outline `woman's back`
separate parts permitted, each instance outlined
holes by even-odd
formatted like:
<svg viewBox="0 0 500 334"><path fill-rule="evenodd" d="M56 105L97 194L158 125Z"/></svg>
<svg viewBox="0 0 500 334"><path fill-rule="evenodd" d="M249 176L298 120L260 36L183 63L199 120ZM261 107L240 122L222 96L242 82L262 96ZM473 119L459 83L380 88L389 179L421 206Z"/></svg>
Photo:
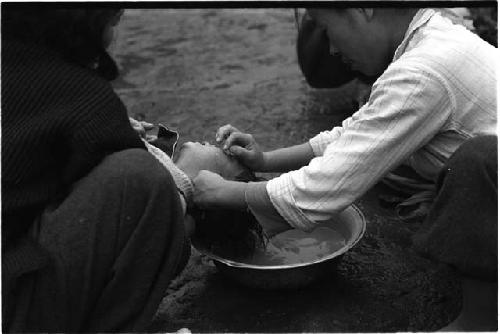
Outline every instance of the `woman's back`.
<svg viewBox="0 0 500 334"><path fill-rule="evenodd" d="M9 239L24 233L36 216L46 205L55 203L66 194L72 184L85 175L108 154L128 148L143 147L142 143L129 124L126 109L107 81L95 71L64 58L60 52L42 45L3 34L2 39L2 178L3 200L2 205L3 231Z"/></svg>

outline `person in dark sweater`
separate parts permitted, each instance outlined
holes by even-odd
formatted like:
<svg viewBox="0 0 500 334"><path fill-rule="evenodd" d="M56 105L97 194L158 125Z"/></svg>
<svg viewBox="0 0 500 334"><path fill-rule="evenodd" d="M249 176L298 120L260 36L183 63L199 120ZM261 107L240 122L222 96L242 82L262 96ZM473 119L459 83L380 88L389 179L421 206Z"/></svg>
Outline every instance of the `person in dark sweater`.
<svg viewBox="0 0 500 334"><path fill-rule="evenodd" d="M145 144L131 126L125 107L108 82L118 76L117 66L106 51L122 11L115 9L77 9L51 8L47 5L5 4L2 8L2 158L2 330L6 332L77 332L144 331L153 317L171 279L183 268L189 255L190 246L183 223L185 218L175 178L145 148Z"/></svg>

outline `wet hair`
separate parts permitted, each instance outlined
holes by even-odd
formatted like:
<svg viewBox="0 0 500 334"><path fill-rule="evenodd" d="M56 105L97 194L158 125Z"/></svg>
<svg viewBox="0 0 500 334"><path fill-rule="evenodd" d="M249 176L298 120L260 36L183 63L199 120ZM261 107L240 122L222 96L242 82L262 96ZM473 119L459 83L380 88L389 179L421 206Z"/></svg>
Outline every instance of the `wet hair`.
<svg viewBox="0 0 500 334"><path fill-rule="evenodd" d="M264 247L266 243L267 239L264 234L261 226L253 215L249 212L224 209L215 209L211 210L196 210L192 213L196 223L195 237L211 252L221 257L233 260L240 261L247 259L253 254L258 247ZM252 172L245 172L236 178L236 181L246 182L263 180L258 178Z"/></svg>
<svg viewBox="0 0 500 334"><path fill-rule="evenodd" d="M19 4L12 3L3 5L1 18L2 40L16 40L43 45L61 54L66 60L94 70L105 79L112 80L118 76L118 69L115 62L106 51L103 36L106 26L120 14L120 8L80 8L73 6L69 8L62 8L49 4Z"/></svg>

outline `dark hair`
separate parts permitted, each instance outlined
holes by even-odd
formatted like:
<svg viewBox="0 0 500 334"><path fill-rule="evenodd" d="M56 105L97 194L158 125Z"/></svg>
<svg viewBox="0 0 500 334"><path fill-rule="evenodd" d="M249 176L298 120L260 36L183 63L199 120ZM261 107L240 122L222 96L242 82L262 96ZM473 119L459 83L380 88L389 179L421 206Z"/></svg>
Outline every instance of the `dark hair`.
<svg viewBox="0 0 500 334"><path fill-rule="evenodd" d="M114 80L118 75L118 69L115 62L106 51L103 39L103 34L107 25L119 15L121 9L113 8L60 8L48 5L34 4L23 4L16 6L12 4L2 6L2 39L11 39L43 45L57 52L69 61L94 70L107 80Z"/></svg>
<svg viewBox="0 0 500 334"><path fill-rule="evenodd" d="M372 84L376 79L372 77L368 77L357 71L352 70L348 64L344 63L340 55L336 54L334 55L330 54L330 50L329 41L325 31L319 27L313 19L307 14L300 19L296 11L295 13L296 21L299 29L297 38L296 47L298 62L300 69L309 85L314 88L336 88L341 86L356 78L361 80L366 83Z"/></svg>
<svg viewBox="0 0 500 334"><path fill-rule="evenodd" d="M498 32L497 5L496 3L490 6L492 7L469 8L470 13L473 20L473 24L477 34L483 39L489 43L496 47L498 46Z"/></svg>
<svg viewBox="0 0 500 334"><path fill-rule="evenodd" d="M243 261L251 256L257 248L265 245L265 237L261 227L254 216L249 212L245 212L225 209L223 210L203 210L193 214L196 224L196 231L194 237L198 240L212 253L227 259L239 261Z"/></svg>
<svg viewBox="0 0 500 334"><path fill-rule="evenodd" d="M211 252L224 258L238 261L242 261L249 258L258 247L264 247L267 240L264 234L261 226L253 215L249 212L224 209L214 209L210 210L196 210L192 213L196 223L196 231L194 237L198 240ZM238 181L244 182L255 181L262 181L263 179L256 178L253 173L243 173L235 179Z"/></svg>

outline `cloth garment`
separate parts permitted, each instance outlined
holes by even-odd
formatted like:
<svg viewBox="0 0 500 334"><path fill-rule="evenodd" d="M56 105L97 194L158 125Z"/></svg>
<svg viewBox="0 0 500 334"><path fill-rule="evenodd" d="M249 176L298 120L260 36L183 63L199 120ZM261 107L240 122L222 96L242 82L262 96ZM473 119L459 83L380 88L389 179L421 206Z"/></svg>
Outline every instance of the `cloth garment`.
<svg viewBox="0 0 500 334"><path fill-rule="evenodd" d="M182 170L177 167L169 156L161 149L151 144L145 140L143 140L146 147L149 153L163 165L171 174L180 193L180 198L182 205L184 214L186 212L187 204L188 203L192 202L194 187L190 179Z"/></svg>
<svg viewBox="0 0 500 334"><path fill-rule="evenodd" d="M4 331L59 332L90 331L143 331L155 312L169 282L182 266L181 254L188 254L189 246L184 237L183 215L176 187L169 174L146 150L139 136L131 127L125 107L108 82L89 69L68 62L55 52L40 45L11 40L2 34L2 317Z"/></svg>
<svg viewBox="0 0 500 334"><path fill-rule="evenodd" d="M185 236L182 211L174 181L167 171L146 150L132 149L112 154L75 185L66 199L57 205L48 207L30 230L30 236L48 253L49 265L40 270L23 274L8 294L3 289L3 331L8 332L144 332L152 319L171 279L183 268L189 255L190 244Z"/></svg>
<svg viewBox="0 0 500 334"><path fill-rule="evenodd" d="M469 9L465 7L454 7L452 8L435 8L435 10L439 12L442 16L451 20L454 24L458 24L462 25L471 31L476 32L473 21L472 16Z"/></svg>
<svg viewBox="0 0 500 334"><path fill-rule="evenodd" d="M417 234L413 238L415 249L420 253L439 261L452 265L461 272L473 277L497 281L498 251L498 140L496 136L480 136L467 141L456 151L446 163L440 174L437 184L438 193L428 215Z"/></svg>
<svg viewBox="0 0 500 334"><path fill-rule="evenodd" d="M386 175L381 181L385 185L394 192L386 194L383 192L378 196L381 203L387 204L395 206L396 212L399 218L405 221L419 220L426 217L431 205L435 198L436 194L436 186L434 182L422 178L410 168L405 168L404 171L408 171L410 175L401 175L400 172L405 166L400 166L394 171Z"/></svg>
<svg viewBox="0 0 500 334"><path fill-rule="evenodd" d="M27 232L44 208L65 198L75 182L83 177L109 154L129 148L144 148L143 143L130 125L125 107L108 82L90 70L66 61L55 52L42 46L10 40L2 34L2 144L2 277L4 284L22 273L43 267L45 259L44 252L39 245L28 237Z"/></svg>
<svg viewBox="0 0 500 334"><path fill-rule="evenodd" d="M309 141L316 156L308 165L298 170L283 174L267 183L267 190L271 202L281 216L293 227L305 230L311 230L318 221L326 220L345 208L361 196L387 173L403 163L411 167L423 178L434 181L445 162L458 147L468 139L479 135L494 134L496 130L496 75L497 53L496 49L460 25L455 25L431 9L425 9L417 12L394 56L393 61L375 83L368 102L339 126L319 134Z"/></svg>

